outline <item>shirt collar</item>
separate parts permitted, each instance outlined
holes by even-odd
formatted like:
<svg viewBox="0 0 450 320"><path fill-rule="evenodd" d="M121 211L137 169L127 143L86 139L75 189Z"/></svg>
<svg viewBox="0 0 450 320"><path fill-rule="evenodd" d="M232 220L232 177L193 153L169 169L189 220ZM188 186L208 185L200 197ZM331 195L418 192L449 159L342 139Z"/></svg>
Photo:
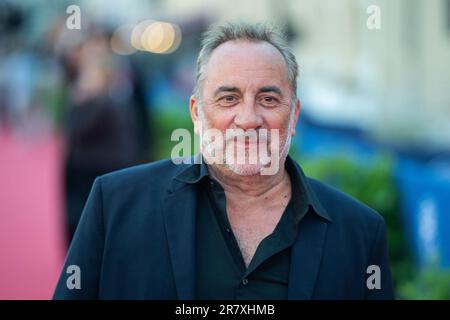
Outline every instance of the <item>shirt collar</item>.
<svg viewBox="0 0 450 320"><path fill-rule="evenodd" d="M297 186L293 186L293 190L297 189L304 195L303 199L308 207L312 208L315 213L326 220L331 221L331 218L320 202L312 188L307 177L306 177L298 164L288 155L285 163L286 169L291 177L291 182ZM191 184L197 183L205 177L209 176L208 166L199 154L192 159L195 159L194 163L189 165L175 176L174 179L184 183Z"/></svg>
<svg viewBox="0 0 450 320"><path fill-rule="evenodd" d="M329 221L332 220L328 213L322 205L312 187L310 184L309 178L306 177L301 168L299 164L297 163L288 155L285 165L287 170L290 175L293 184L296 184L297 188L301 194L304 194L304 200L307 205L312 208L315 213L321 217Z"/></svg>
<svg viewBox="0 0 450 320"><path fill-rule="evenodd" d="M206 176L209 176L209 172L208 167L202 157L197 155L194 158L193 164L189 164L185 169L178 173L175 177L175 179L181 182L192 184L196 183Z"/></svg>

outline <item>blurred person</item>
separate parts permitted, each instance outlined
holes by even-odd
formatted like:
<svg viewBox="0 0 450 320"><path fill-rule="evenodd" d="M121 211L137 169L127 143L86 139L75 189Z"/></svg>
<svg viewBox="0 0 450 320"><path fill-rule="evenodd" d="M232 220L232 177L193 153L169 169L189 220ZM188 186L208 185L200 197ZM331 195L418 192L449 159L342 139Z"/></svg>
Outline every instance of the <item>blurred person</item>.
<svg viewBox="0 0 450 320"><path fill-rule="evenodd" d="M296 94L298 66L282 35L275 29L262 25L229 23L212 28L205 34L198 60L196 89L190 99L190 111L195 130L201 137L201 153L191 158L164 160L103 175L95 180L54 295L54 299L390 299L394 297L389 266L384 220L378 213L352 198L318 181L306 177L299 166L288 154L291 138L294 134L301 106ZM238 151L229 153L224 147L230 141L226 134L229 130L243 133L258 132L257 140L242 140L235 145ZM270 159L257 156L254 162L249 161L255 152L254 144L267 149ZM79 267L80 286L72 282L73 275L65 271L72 265ZM377 280L371 284L371 272L378 267ZM245 162L235 161L241 155ZM276 168L268 173L267 168Z"/></svg>
<svg viewBox="0 0 450 320"><path fill-rule="evenodd" d="M102 34L94 33L68 53L68 81L71 86L71 95L66 118L67 153L66 170L66 191L68 227L68 236L70 241L75 231L84 205L95 177L108 172L140 163L140 152L138 142L137 124L138 120L130 101L132 87L118 62L109 52L107 37Z"/></svg>

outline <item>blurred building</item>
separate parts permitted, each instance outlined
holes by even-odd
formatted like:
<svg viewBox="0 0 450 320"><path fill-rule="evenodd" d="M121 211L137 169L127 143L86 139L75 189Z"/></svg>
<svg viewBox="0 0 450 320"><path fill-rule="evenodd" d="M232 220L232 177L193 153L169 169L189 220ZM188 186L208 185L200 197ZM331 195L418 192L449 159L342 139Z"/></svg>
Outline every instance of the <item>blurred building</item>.
<svg viewBox="0 0 450 320"><path fill-rule="evenodd" d="M305 36L298 44L297 49L301 67L300 86L300 95L304 100L304 106L306 111L322 121L342 123L367 129L382 139L395 143L423 144L438 147L450 147L450 93L447 89L450 83L450 0L427 1L417 0L379 1L351 0L337 2L332 0L318 1L301 0L290 2L292 15L296 17L293 21L298 29L303 30ZM369 15L365 10L372 4L379 5L381 16L381 29L369 30L366 25Z"/></svg>

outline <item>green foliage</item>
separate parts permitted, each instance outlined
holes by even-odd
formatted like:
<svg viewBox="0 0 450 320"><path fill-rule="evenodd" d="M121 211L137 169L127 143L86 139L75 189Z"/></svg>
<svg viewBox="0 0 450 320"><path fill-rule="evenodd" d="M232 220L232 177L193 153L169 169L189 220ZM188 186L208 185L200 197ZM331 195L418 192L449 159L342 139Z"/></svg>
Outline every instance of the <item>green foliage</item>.
<svg viewBox="0 0 450 320"><path fill-rule="evenodd" d="M156 113L153 115L151 125L153 134L152 139L153 146L152 149L152 158L155 160L170 158L172 148L179 142L176 141L171 141L171 137L172 133L175 129L184 128L190 131L192 139L194 138L193 125L191 120L188 114L182 112L178 113L173 113L166 112L162 113Z"/></svg>
<svg viewBox="0 0 450 320"><path fill-rule="evenodd" d="M404 299L444 300L450 300L450 270L441 270L433 266L429 266L420 271L415 277L401 285L398 291L399 296Z"/></svg>

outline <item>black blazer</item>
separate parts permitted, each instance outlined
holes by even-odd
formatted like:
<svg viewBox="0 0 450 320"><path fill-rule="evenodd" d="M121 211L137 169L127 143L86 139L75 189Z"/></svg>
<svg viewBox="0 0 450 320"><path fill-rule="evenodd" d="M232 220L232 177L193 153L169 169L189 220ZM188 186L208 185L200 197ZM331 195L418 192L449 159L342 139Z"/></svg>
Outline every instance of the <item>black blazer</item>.
<svg viewBox="0 0 450 320"><path fill-rule="evenodd" d="M157 162L128 168L98 177L94 183L72 242L54 295L54 299L195 299L195 222L197 191L195 186L178 181L175 177L189 166L199 164L174 164L169 159ZM297 239L292 249L288 291L288 299L390 299L394 297L389 266L384 221L378 213L352 198L322 183L304 176L297 164L297 169L302 176L307 193L323 208L326 218L308 213L300 222ZM70 264L80 267L80 289L69 289L67 282L73 281ZM369 265L377 265L380 269L380 289L369 289L366 282L375 283Z"/></svg>

